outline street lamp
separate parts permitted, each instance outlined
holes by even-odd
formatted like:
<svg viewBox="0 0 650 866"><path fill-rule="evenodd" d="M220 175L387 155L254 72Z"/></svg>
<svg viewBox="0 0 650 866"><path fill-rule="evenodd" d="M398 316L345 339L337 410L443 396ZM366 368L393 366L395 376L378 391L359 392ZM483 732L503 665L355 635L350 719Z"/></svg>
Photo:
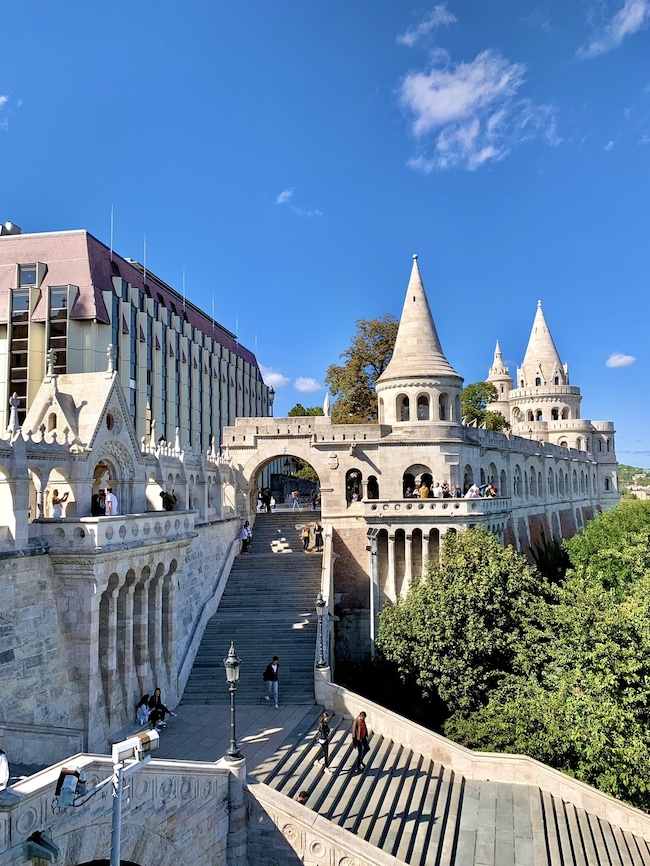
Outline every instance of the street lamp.
<svg viewBox="0 0 650 866"><path fill-rule="evenodd" d="M291 468L292 468L290 460L288 458L284 461L283 466L284 475L289 476L291 475Z"/></svg>
<svg viewBox="0 0 650 866"><path fill-rule="evenodd" d="M240 672L241 659L237 657L233 642L231 642L231 646L227 656L223 661L226 673L226 679L229 685L231 710L231 734L230 745L226 754L226 759L234 761L242 758L237 744L236 735L235 693Z"/></svg>
<svg viewBox="0 0 650 866"><path fill-rule="evenodd" d="M318 622L318 647L319 657L316 666L318 668L326 668L328 665L324 657L323 632L323 619L326 603L322 595L322 591L319 591L315 604Z"/></svg>

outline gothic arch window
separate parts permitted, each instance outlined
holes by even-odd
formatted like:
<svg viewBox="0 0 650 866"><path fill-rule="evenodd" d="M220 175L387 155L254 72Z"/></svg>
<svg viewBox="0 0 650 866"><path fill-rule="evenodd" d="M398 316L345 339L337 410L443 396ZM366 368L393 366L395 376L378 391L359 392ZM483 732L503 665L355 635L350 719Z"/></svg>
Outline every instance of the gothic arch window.
<svg viewBox="0 0 650 866"><path fill-rule="evenodd" d="M379 397L379 422L380 424L384 423L384 401L383 397Z"/></svg>
<svg viewBox="0 0 650 866"><path fill-rule="evenodd" d="M408 395L403 394L398 396L397 401L397 409L396 416L398 421L406 422L410 420L410 407Z"/></svg>
<svg viewBox="0 0 650 866"><path fill-rule="evenodd" d="M596 494L597 490L596 476L597 475L593 474L592 479L592 485L593 493Z"/></svg>
<svg viewBox="0 0 650 866"><path fill-rule="evenodd" d="M503 394L504 392L504 387L503 383L500 387L500 393Z"/></svg>
<svg viewBox="0 0 650 866"><path fill-rule="evenodd" d="M562 410L561 417L564 420L568 420L570 417L570 412L567 406Z"/></svg>
<svg viewBox="0 0 650 866"><path fill-rule="evenodd" d="M578 494L578 485L577 472L574 468L572 476L573 484L573 490L574 494Z"/></svg>
<svg viewBox="0 0 650 866"><path fill-rule="evenodd" d="M524 380L522 380L524 379L520 380L520 388L524 388Z"/></svg>
<svg viewBox="0 0 650 866"><path fill-rule="evenodd" d="M576 446L577 450L582 450L582 446L583 442L582 443L582 438L578 437L576 441Z"/></svg>
<svg viewBox="0 0 650 866"><path fill-rule="evenodd" d="M471 465L467 464L464 469L463 482L463 493L466 493L469 488L474 482L473 470Z"/></svg>
<svg viewBox="0 0 650 866"><path fill-rule="evenodd" d="M490 484L497 485L498 479L498 475L496 466L492 461L488 468L488 474L487 479Z"/></svg>
<svg viewBox="0 0 650 866"><path fill-rule="evenodd" d="M581 470L580 477L580 491L583 495L586 491L585 490L585 474L583 470Z"/></svg>
<svg viewBox="0 0 650 866"><path fill-rule="evenodd" d="M420 421L428 421L430 417L429 404L429 396L423 394L418 397L417 402L417 419Z"/></svg>
<svg viewBox="0 0 650 866"><path fill-rule="evenodd" d="M602 441L599 437L596 441L596 449L598 452L602 452Z"/></svg>
<svg viewBox="0 0 650 866"><path fill-rule="evenodd" d="M543 482L541 470L538 474L538 494L541 499L543 496Z"/></svg>
<svg viewBox="0 0 650 866"><path fill-rule="evenodd" d="M554 385L556 385L556 386L560 384L559 382L559 378L560 377L556 376L554 378Z"/></svg>
<svg viewBox="0 0 650 866"><path fill-rule="evenodd" d="M406 498L412 496L415 490L415 477L411 472L403 474L403 498Z"/></svg>
<svg viewBox="0 0 650 866"><path fill-rule="evenodd" d="M532 410L529 410L527 413L527 421L532 422L534 421L534 416Z"/></svg>
<svg viewBox="0 0 650 866"><path fill-rule="evenodd" d="M356 469L350 469L346 474L346 499L347 503L359 501L362 496L362 474L360 470Z"/></svg>
<svg viewBox="0 0 650 866"><path fill-rule="evenodd" d="M379 487L377 477L373 475L368 477L367 488L367 499L379 499Z"/></svg>
<svg viewBox="0 0 650 866"><path fill-rule="evenodd" d="M551 411L551 421L555 421L559 420L559 412L558 408L553 408Z"/></svg>
<svg viewBox="0 0 650 866"><path fill-rule="evenodd" d="M548 478L548 492L550 496L554 496L554 475L553 470L549 467Z"/></svg>
<svg viewBox="0 0 650 866"><path fill-rule="evenodd" d="M541 386L542 382L540 377L538 375L535 380L535 384L537 387Z"/></svg>
<svg viewBox="0 0 650 866"><path fill-rule="evenodd" d="M607 452L609 452L611 447L611 441L608 437L606 440L606 448Z"/></svg>
<svg viewBox="0 0 650 866"><path fill-rule="evenodd" d="M507 478L505 470L501 470L500 477L500 482L499 491L500 495L504 497L508 495L507 488Z"/></svg>
<svg viewBox="0 0 650 866"><path fill-rule="evenodd" d="M450 420L450 405L449 396L446 392L439 395L439 421L446 421Z"/></svg>
<svg viewBox="0 0 650 866"><path fill-rule="evenodd" d="M561 470L558 477L558 495L562 498L564 495L565 490L564 483L564 474Z"/></svg>
<svg viewBox="0 0 650 866"><path fill-rule="evenodd" d="M57 426L57 417L56 413L52 412L48 417L48 421L47 428L48 432L55 430Z"/></svg>
<svg viewBox="0 0 650 866"><path fill-rule="evenodd" d="M604 481L605 487L605 491L608 492L612 489L611 484L611 480L609 477L605 477Z"/></svg>
<svg viewBox="0 0 650 866"><path fill-rule="evenodd" d="M518 463L515 467L513 479L513 495L518 498L521 497L522 491L522 486L521 469Z"/></svg>
<svg viewBox="0 0 650 866"><path fill-rule="evenodd" d="M535 421L538 422L542 422L543 420L543 413L541 409L537 409L535 413Z"/></svg>
<svg viewBox="0 0 650 866"><path fill-rule="evenodd" d="M523 476L524 482L524 497L528 500L529 494L528 475L525 471Z"/></svg>
<svg viewBox="0 0 650 866"><path fill-rule="evenodd" d="M537 497L537 488L536 473L534 469L531 469L530 480L530 491L531 497Z"/></svg>

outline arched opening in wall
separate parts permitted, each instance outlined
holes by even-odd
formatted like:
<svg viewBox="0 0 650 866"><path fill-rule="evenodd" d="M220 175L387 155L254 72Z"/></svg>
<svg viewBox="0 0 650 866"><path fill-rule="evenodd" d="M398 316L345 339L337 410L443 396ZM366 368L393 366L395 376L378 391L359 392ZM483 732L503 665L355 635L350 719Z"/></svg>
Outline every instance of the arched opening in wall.
<svg viewBox="0 0 650 866"><path fill-rule="evenodd" d="M136 580L136 575L134 569L128 569L124 583L120 587L117 599L117 633L116 642L117 664L117 687L121 690L122 696L121 719L122 725L134 717L136 705L140 695L135 695L131 689L131 683L132 667L134 659L132 622L133 618L133 590ZM119 705L115 696L111 711L114 716Z"/></svg>
<svg viewBox="0 0 650 866"><path fill-rule="evenodd" d="M409 396L401 394L397 397L396 408L396 417L398 421L407 422L410 420L410 405Z"/></svg>
<svg viewBox="0 0 650 866"><path fill-rule="evenodd" d="M560 384L559 382L559 378L560 377L556 376L554 378L554 385L556 385L556 386Z"/></svg>
<svg viewBox="0 0 650 866"><path fill-rule="evenodd" d="M550 496L554 496L555 490L554 479L554 475L553 470L549 467L548 476L548 493Z"/></svg>
<svg viewBox="0 0 650 866"><path fill-rule="evenodd" d="M532 411L533 410L529 410L526 415L526 417L527 421L532 422L534 421L534 415Z"/></svg>
<svg viewBox="0 0 650 866"><path fill-rule="evenodd" d="M541 471L539 471L537 476L538 486L538 494L539 498L543 498L543 480Z"/></svg>
<svg viewBox="0 0 650 866"><path fill-rule="evenodd" d="M537 409L535 412L535 421L538 422L542 422L543 420L543 413L541 409Z"/></svg>
<svg viewBox="0 0 650 866"><path fill-rule="evenodd" d="M413 474L409 472L403 475L403 498L410 498L413 496L415 489L415 478Z"/></svg>
<svg viewBox="0 0 650 866"><path fill-rule="evenodd" d="M604 482L604 488L606 492L610 492L612 488L611 480L609 477L605 477Z"/></svg>
<svg viewBox="0 0 650 866"><path fill-rule="evenodd" d="M597 489L596 476L594 473L592 476L592 489L594 496L597 492Z"/></svg>
<svg viewBox="0 0 650 866"><path fill-rule="evenodd" d="M507 478L505 470L501 470L499 480L499 495L503 497L508 496L507 482Z"/></svg>
<svg viewBox="0 0 650 866"><path fill-rule="evenodd" d="M93 471L93 482L90 507L90 513L94 516L100 516L106 514L105 505L105 498L106 488L110 486L114 488L112 492L116 493L117 477L116 465L104 457L95 464ZM122 511L118 498L118 511Z"/></svg>
<svg viewBox="0 0 650 866"><path fill-rule="evenodd" d="M558 493L560 497L563 497L565 493L564 478L564 473L560 470L558 477Z"/></svg>
<svg viewBox="0 0 650 866"><path fill-rule="evenodd" d="M151 573L149 566L144 566L135 585L133 596L133 641L135 666L140 694L150 693L152 687L150 683L151 675L148 646L148 622L149 618L148 603L149 597L148 590Z"/></svg>
<svg viewBox="0 0 650 866"><path fill-rule="evenodd" d="M346 501L348 505L353 502L359 502L363 497L362 483L363 477L361 472L358 468L354 468L347 471L345 478L346 488Z"/></svg>
<svg viewBox="0 0 650 866"><path fill-rule="evenodd" d="M576 449L578 450L582 450L583 441L582 440L579 436L576 440Z"/></svg>
<svg viewBox="0 0 650 866"><path fill-rule="evenodd" d="M536 473L534 469L531 469L530 476L530 496L536 498L538 494L537 487L536 477Z"/></svg>
<svg viewBox="0 0 650 866"><path fill-rule="evenodd" d="M209 475L207 481L207 501L208 509L207 520L221 516L220 484L217 477L213 475Z"/></svg>
<svg viewBox="0 0 650 866"><path fill-rule="evenodd" d="M418 576L422 574L423 562L423 533L419 528L414 528L411 534L411 567L412 581L417 580ZM424 558L427 555L425 549Z"/></svg>
<svg viewBox="0 0 650 866"><path fill-rule="evenodd" d="M435 565L439 564L440 558L440 532L437 528L433 528L429 531L425 551L425 557Z"/></svg>
<svg viewBox="0 0 650 866"><path fill-rule="evenodd" d="M514 407L512 415L514 423L520 423L522 418L522 414L520 409L518 408L520 407Z"/></svg>
<svg viewBox="0 0 650 866"><path fill-rule="evenodd" d="M99 667L105 707L107 715L110 715L110 708L117 702L116 697L113 693L117 681L116 638L116 630L112 629L113 618L112 614L113 608L116 603L114 596L119 585L119 576L114 572L109 578L107 587L101 595L99 607L99 630L97 646Z"/></svg>
<svg viewBox="0 0 650 866"><path fill-rule="evenodd" d="M570 410L566 407L565 406L562 410L561 417L564 421L570 418Z"/></svg>
<svg viewBox="0 0 650 866"><path fill-rule="evenodd" d="M176 560L172 559L169 566L169 570L162 576L162 649L163 659L166 667L168 680L171 681L174 675L173 666L173 658L175 638L176 610L176 594L177 584L176 573L178 564Z"/></svg>
<svg viewBox="0 0 650 866"><path fill-rule="evenodd" d="M602 452L602 441L599 437L595 440L596 444L596 451L601 452Z"/></svg>
<svg viewBox="0 0 650 866"><path fill-rule="evenodd" d="M558 408L552 408L551 413L551 421L555 421L559 420L559 412Z"/></svg>
<svg viewBox="0 0 650 866"><path fill-rule="evenodd" d="M387 599L386 591L388 580L388 543L389 545L388 533L386 529L381 529L377 537L377 578L379 589L379 603L381 607Z"/></svg>
<svg viewBox="0 0 650 866"><path fill-rule="evenodd" d="M368 477L367 490L367 499L379 499L379 486L377 478L374 474Z"/></svg>
<svg viewBox="0 0 650 866"><path fill-rule="evenodd" d="M535 386L540 387L542 383L541 376L540 378L539 376L535 378Z"/></svg>
<svg viewBox="0 0 650 866"><path fill-rule="evenodd" d="M55 518L76 516L77 512L77 504L74 498L74 494L69 482L67 469L63 467L58 467L50 471L47 482L44 496L45 516Z"/></svg>
<svg viewBox="0 0 650 866"><path fill-rule="evenodd" d="M419 421L426 421L430 420L430 413L429 398L427 394L418 395L417 402L417 417Z"/></svg>
<svg viewBox="0 0 650 866"><path fill-rule="evenodd" d="M528 499L529 495L528 476L527 472L524 471L523 475L524 487L524 499Z"/></svg>
<svg viewBox="0 0 650 866"><path fill-rule="evenodd" d="M608 453L611 449L611 441L608 437L606 440L606 450Z"/></svg>
<svg viewBox="0 0 650 866"><path fill-rule="evenodd" d="M42 481L41 468L30 466L28 467L29 485L29 495L28 516L29 522L43 517L42 508L43 504L41 499ZM5 504L0 496L0 513L5 506Z"/></svg>
<svg viewBox="0 0 650 866"><path fill-rule="evenodd" d="M580 477L580 490L581 494L585 494L586 490L585 483L585 475L584 471L581 470Z"/></svg>
<svg viewBox="0 0 650 866"><path fill-rule="evenodd" d="M505 389L504 388L504 384L500 385L500 393L503 394Z"/></svg>
<svg viewBox="0 0 650 866"><path fill-rule="evenodd" d="M473 469L471 465L467 464L464 469L463 476L463 494L465 494L474 483L474 478Z"/></svg>
<svg viewBox="0 0 650 866"><path fill-rule="evenodd" d="M418 490L424 479L427 486L431 486L432 477L430 469L428 466L421 464L413 464L407 468L403 475L403 494L406 499L411 496L418 496Z"/></svg>
<svg viewBox="0 0 650 866"><path fill-rule="evenodd" d="M395 580L395 588L396 598L400 597L405 589L404 584L406 569L405 559L406 553L405 531L402 529L396 529L394 539L394 558Z"/></svg>
<svg viewBox="0 0 650 866"><path fill-rule="evenodd" d="M513 495L518 498L520 498L522 494L522 475L520 466L517 464L515 467L513 479Z"/></svg>
<svg viewBox="0 0 650 866"><path fill-rule="evenodd" d="M384 401L383 397L380 397L378 403L378 418L379 424L384 424L384 416L385 412L384 407Z"/></svg>
<svg viewBox="0 0 650 866"><path fill-rule="evenodd" d="M57 426L57 414L53 412L48 415L47 428L47 432L51 432L55 430Z"/></svg>
<svg viewBox="0 0 650 866"><path fill-rule="evenodd" d="M12 547L14 539L15 520L11 526L9 522L15 517L14 499L10 482L11 478L11 474L9 470L3 466L0 467L0 551L3 546L3 542Z"/></svg>
<svg viewBox="0 0 650 866"><path fill-rule="evenodd" d="M578 482L577 471L575 470L574 469L572 475L573 493L577 495L578 493Z"/></svg>
<svg viewBox="0 0 650 866"><path fill-rule="evenodd" d="M486 476L485 471L481 466L480 473L480 481L479 483L480 487L485 487L486 483Z"/></svg>
<svg viewBox="0 0 650 866"><path fill-rule="evenodd" d="M257 510L258 489L261 494L263 512L269 512L279 507L298 508L294 505L295 497L291 496L296 491L302 508L309 507L315 510L321 509L321 480L314 466L306 460L291 454L281 453L269 458L259 465L252 476L249 493L249 506L252 511Z"/></svg>
<svg viewBox="0 0 650 866"><path fill-rule="evenodd" d="M145 494L146 510L149 512L163 510L163 505L162 498L163 490L155 471L148 472Z"/></svg>
<svg viewBox="0 0 650 866"><path fill-rule="evenodd" d="M446 421L450 420L450 401L448 393L443 393L439 395L438 408L438 416L440 421Z"/></svg>
<svg viewBox="0 0 650 866"><path fill-rule="evenodd" d="M460 396L457 395L454 399L454 416L451 420L455 421L456 423L460 423L461 419L461 403Z"/></svg>
<svg viewBox="0 0 650 866"><path fill-rule="evenodd" d="M487 475L487 482L497 487L498 481L498 474L496 466L492 461L489 465Z"/></svg>

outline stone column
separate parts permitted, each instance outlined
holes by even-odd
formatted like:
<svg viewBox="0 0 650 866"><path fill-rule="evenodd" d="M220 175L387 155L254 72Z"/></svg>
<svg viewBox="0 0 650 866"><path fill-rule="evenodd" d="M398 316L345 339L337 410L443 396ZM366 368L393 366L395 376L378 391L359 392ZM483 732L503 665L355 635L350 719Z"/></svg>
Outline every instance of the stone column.
<svg viewBox="0 0 650 866"><path fill-rule="evenodd" d="M404 578L401 590L401 596L404 598L407 594L412 582L412 534L405 534L405 569Z"/></svg>
<svg viewBox="0 0 650 866"><path fill-rule="evenodd" d="M149 588L152 576L147 569L134 585L134 607L133 622L135 669L140 695L150 692L156 685L150 683L149 644Z"/></svg>
<svg viewBox="0 0 650 866"><path fill-rule="evenodd" d="M111 724L118 714L120 702L117 694L120 683L117 658L118 606L117 601L121 582L118 576L114 574L110 577L107 589L103 592L100 604L99 637L100 666L103 688L106 717Z"/></svg>
<svg viewBox="0 0 650 866"><path fill-rule="evenodd" d="M430 528L428 532L423 529L422 531L421 544L421 576L424 577L426 569L426 561L428 557L428 544Z"/></svg>
<svg viewBox="0 0 650 866"><path fill-rule="evenodd" d="M161 578L162 590L162 649L166 674L166 682L168 693L168 700L174 704L179 698L177 692L177 670L176 659L177 655L176 636L176 604L177 590L176 575L173 571Z"/></svg>
<svg viewBox="0 0 650 866"><path fill-rule="evenodd" d="M389 534L388 539L388 571L385 592L386 595L391 602L396 602L396 596L395 563L395 534Z"/></svg>
<svg viewBox="0 0 650 866"><path fill-rule="evenodd" d="M163 625L162 618L163 576L162 572L163 567L161 563L157 569L157 573L151 584L149 591L149 630L148 637L150 662L155 682L154 687L164 681L165 670L163 657L162 634Z"/></svg>
<svg viewBox="0 0 650 866"><path fill-rule="evenodd" d="M122 692L123 715L125 721L133 715L135 694L138 690L135 673L134 654L134 604L135 574L130 570L118 598L118 647L119 673Z"/></svg>

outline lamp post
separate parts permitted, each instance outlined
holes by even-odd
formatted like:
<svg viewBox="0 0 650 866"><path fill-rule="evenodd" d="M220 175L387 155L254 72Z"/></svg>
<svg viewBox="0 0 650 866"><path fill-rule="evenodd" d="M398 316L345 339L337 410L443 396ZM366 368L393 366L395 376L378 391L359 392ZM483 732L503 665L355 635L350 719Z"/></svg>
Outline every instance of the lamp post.
<svg viewBox="0 0 650 866"><path fill-rule="evenodd" d="M226 758L231 761L240 760L242 756L238 747L236 739L236 725L235 694L240 672L241 659L237 657L233 642L232 642L227 656L223 661L226 673L226 679L229 685L231 710L231 734L230 745L226 754Z"/></svg>
<svg viewBox="0 0 650 866"><path fill-rule="evenodd" d="M319 591L315 604L318 622L318 649L319 655L316 667L319 668L324 668L328 666L327 662L324 657L323 626L323 619L326 603L322 595L322 591Z"/></svg>

